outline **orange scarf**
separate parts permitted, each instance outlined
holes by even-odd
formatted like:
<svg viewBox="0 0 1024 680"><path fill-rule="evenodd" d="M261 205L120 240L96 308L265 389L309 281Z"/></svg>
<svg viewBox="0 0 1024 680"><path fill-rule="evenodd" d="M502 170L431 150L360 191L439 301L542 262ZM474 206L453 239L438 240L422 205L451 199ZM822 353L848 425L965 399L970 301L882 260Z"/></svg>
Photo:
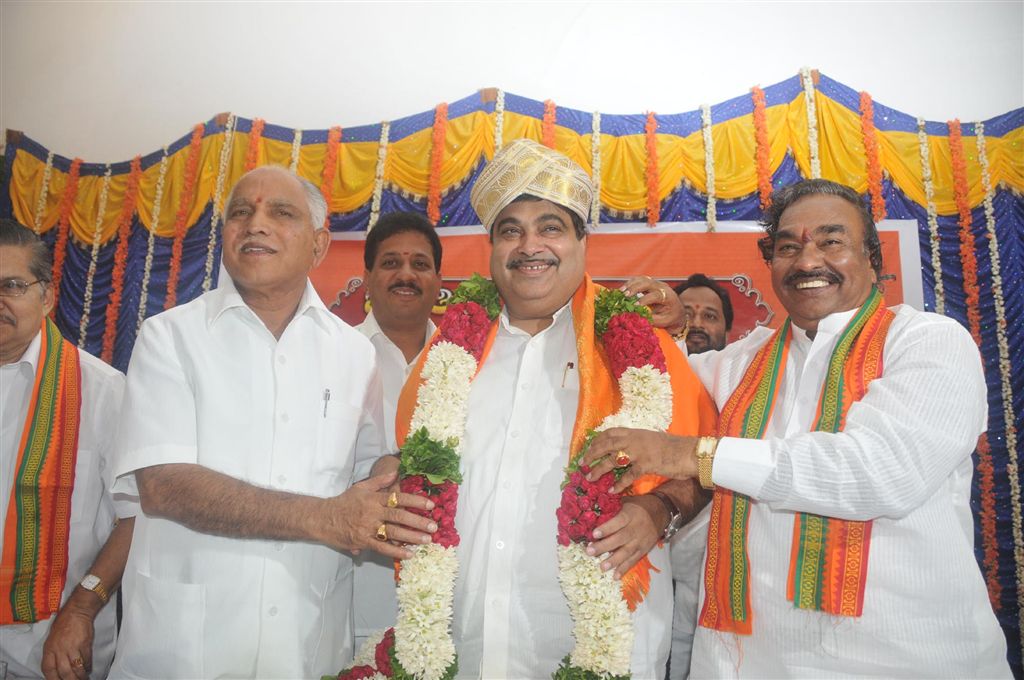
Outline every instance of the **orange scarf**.
<svg viewBox="0 0 1024 680"><path fill-rule="evenodd" d="M621 406L621 396L604 350L595 337L594 322L594 299L600 288L587 274L572 299L572 314L576 340L580 385L577 412L566 460L567 464L581 449L587 433ZM655 328L667 365L673 392L673 417L668 433L688 436L711 433L716 419L716 410L709 396L690 368L685 357L667 333ZM421 372L428 352L423 352L404 386L398 402L396 418L396 437L400 447L408 434L419 388L422 383ZM623 595L632 610L641 602L649 589L651 564L645 556L623 576ZM646 494L667 480L662 477L649 475L636 480L627 493L632 494ZM477 371L484 364L495 339L501 317L492 322Z"/></svg>
<svg viewBox="0 0 1024 680"><path fill-rule="evenodd" d="M81 404L81 376L78 349L63 338L55 325L47 318L42 323L40 354L34 385L22 434L4 527L3 547L0 556L0 624L29 623L47 619L59 609L66 579L71 506L78 446L78 435Z"/></svg>

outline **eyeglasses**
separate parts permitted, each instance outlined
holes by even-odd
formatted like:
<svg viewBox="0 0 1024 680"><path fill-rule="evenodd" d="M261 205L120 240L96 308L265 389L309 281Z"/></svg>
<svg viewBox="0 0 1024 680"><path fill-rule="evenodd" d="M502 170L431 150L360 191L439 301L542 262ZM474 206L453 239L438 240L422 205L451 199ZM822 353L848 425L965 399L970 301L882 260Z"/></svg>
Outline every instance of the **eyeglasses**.
<svg viewBox="0 0 1024 680"><path fill-rule="evenodd" d="M30 286L39 283L43 284L47 283L43 279L39 279L29 282L24 281L20 279L12 278L0 281L0 297L19 297L24 296Z"/></svg>

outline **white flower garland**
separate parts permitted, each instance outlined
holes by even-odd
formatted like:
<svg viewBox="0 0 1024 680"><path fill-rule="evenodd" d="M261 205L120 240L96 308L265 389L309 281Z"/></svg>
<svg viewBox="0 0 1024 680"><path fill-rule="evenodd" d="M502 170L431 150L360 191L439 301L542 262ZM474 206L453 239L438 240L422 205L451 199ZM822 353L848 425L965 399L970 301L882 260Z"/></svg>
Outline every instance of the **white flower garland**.
<svg viewBox="0 0 1024 680"><path fill-rule="evenodd" d="M927 218L930 237L931 259L933 270L935 302L935 311L939 314L945 314L944 285L942 275L942 269L939 228L937 220L937 211L934 198L934 185L931 167L929 142L925 122L922 118L917 118L919 153L921 162L922 176L926 199Z"/></svg>
<svg viewBox="0 0 1024 680"><path fill-rule="evenodd" d="M808 126L808 138L810 162L811 178L817 179L821 177L821 170L815 96L815 90L812 76L809 68L805 67L800 71L805 97L806 111Z"/></svg>
<svg viewBox="0 0 1024 680"><path fill-rule="evenodd" d="M146 309L148 297L148 290L154 257L155 235L159 222L162 204L164 185L169 163L168 147L164 145L163 150L163 155L161 159L155 190L153 210L148 237L147 248L137 316L136 333L137 335L146 316Z"/></svg>
<svg viewBox="0 0 1024 680"><path fill-rule="evenodd" d="M292 144L289 169L293 172L297 172L301 147L302 145L303 131L300 129L295 129Z"/></svg>
<svg viewBox="0 0 1024 680"><path fill-rule="evenodd" d="M977 122L975 127L982 184L984 191L984 207L991 265L992 287L996 319L995 327L997 340L1001 386L1001 394L1004 410L1004 429L1008 456L1007 473L1010 482L1012 525L1018 601L1024 602L1024 532L1022 528L1021 494L1013 398L1011 378L1012 372L1006 330L1005 301L1003 295L1000 259L993 202L994 189L991 181L983 122ZM1021 630L1024 635L1024 608L1017 613Z"/></svg>
<svg viewBox="0 0 1024 680"><path fill-rule="evenodd" d="M43 214L47 202L52 171L53 164L54 152L50 151L47 156L42 179L42 185L40 189L40 193L36 203L33 219L33 229L38 236L41 232Z"/></svg>
<svg viewBox="0 0 1024 680"><path fill-rule="evenodd" d="M212 283L212 274L215 248L217 240L217 229L220 221L226 176L229 161L233 152L233 135L236 122L235 114L229 114L223 135L223 144L221 150L213 200L213 212L211 223L202 288L204 293L210 290Z"/></svg>
<svg viewBox="0 0 1024 680"><path fill-rule="evenodd" d="M375 175L370 214L367 230L368 232L374 227L380 216L380 211L384 180L384 173L389 141L390 124L387 120L381 123L381 132L378 146L377 161L375 169Z"/></svg>
<svg viewBox="0 0 1024 680"><path fill-rule="evenodd" d="M90 263L87 274L86 285L84 293L83 307L79 327L79 348L84 348L86 340L88 326L93 298L94 277L96 272L102 227L105 215L111 177L111 167L108 162L102 181L93 233Z"/></svg>
<svg viewBox="0 0 1024 680"><path fill-rule="evenodd" d="M496 154L503 146L504 123L505 103L505 94L503 90L498 89L496 98L495 111L494 148Z"/></svg>
<svg viewBox="0 0 1024 680"><path fill-rule="evenodd" d="M413 548L414 556L402 561L401 576L397 585L398 615L395 631L395 655L404 670L421 680L439 680L455 659L455 646L450 634L455 582L458 570L456 547L444 547L433 543ZM469 352L450 342L442 341L430 348L421 372L422 383L417 393L417 402L409 427L411 433L424 426L431 439L441 442L449 442L454 439L456 453L460 452L465 431L467 406L471 383L477 367L477 361Z"/></svg>
<svg viewBox="0 0 1024 680"><path fill-rule="evenodd" d="M593 111L592 118L591 151L592 161L592 180L594 196L591 206L590 218L592 227L598 227L600 220L600 212L601 202L600 198L601 178L601 115L599 111Z"/></svg>
<svg viewBox="0 0 1024 680"><path fill-rule="evenodd" d="M714 153L712 130L712 121L710 107L705 104L700 105L702 121L702 129L705 159L707 198L706 218L708 232L716 232L717 222L715 188Z"/></svg>
<svg viewBox="0 0 1024 680"><path fill-rule="evenodd" d="M572 543L568 546L558 546L559 577L574 623L573 634L576 644L570 655L570 665L602 675L624 676L629 674L635 632L631 614L623 597L621 582L614 580L610 571L604 572L600 567L603 556L588 556L582 544ZM626 427L665 431L672 421L672 389L669 375L647 365L639 368L628 367L618 381L623 403L619 411L604 418L596 430L601 431L615 427Z"/></svg>

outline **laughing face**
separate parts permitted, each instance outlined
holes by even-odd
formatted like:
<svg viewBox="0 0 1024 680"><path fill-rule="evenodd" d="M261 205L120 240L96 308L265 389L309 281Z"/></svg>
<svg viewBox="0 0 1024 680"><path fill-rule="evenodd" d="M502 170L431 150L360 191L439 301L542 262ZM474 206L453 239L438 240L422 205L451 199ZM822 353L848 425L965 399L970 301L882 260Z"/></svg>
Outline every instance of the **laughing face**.
<svg viewBox="0 0 1024 680"><path fill-rule="evenodd" d="M365 272L365 280L374 315L381 327L386 329L407 326L424 326L440 291L441 279L436 269L431 243L422 234L415 231L398 232L380 242L372 269Z"/></svg>
<svg viewBox="0 0 1024 680"><path fill-rule="evenodd" d="M309 207L304 189L292 174L280 168L268 166L250 172L237 183L226 211L223 232L223 263L241 295L272 295L304 288L308 272L321 261L329 244L329 234L318 225L312 225Z"/></svg>
<svg viewBox="0 0 1024 680"><path fill-rule="evenodd" d="M492 230L491 275L505 302L511 323L533 334L549 326L553 314L568 302L584 278L586 238L577 239L570 212L547 200L524 200L510 203L496 217Z"/></svg>
<svg viewBox="0 0 1024 680"><path fill-rule="evenodd" d="M787 208L780 218L770 266L774 291L795 323L813 337L819 321L830 314L858 308L865 301L877 279L864 244L864 225L856 208L844 199L836 196L817 194L802 198Z"/></svg>

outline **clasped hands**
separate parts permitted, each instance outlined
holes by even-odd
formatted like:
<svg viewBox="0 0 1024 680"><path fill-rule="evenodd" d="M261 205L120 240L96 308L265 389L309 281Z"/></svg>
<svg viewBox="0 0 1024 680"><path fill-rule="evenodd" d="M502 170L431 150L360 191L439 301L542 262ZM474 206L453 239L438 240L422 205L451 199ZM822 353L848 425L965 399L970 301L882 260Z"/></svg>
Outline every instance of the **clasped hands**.
<svg viewBox="0 0 1024 680"><path fill-rule="evenodd" d="M581 462L591 468L588 479L594 480L616 468L622 468L621 476L612 489L619 494L631 485L639 477L648 474L653 474L676 479L696 478L698 473L695 452L697 438L678 436L646 429L612 428L600 433L593 439Z"/></svg>

